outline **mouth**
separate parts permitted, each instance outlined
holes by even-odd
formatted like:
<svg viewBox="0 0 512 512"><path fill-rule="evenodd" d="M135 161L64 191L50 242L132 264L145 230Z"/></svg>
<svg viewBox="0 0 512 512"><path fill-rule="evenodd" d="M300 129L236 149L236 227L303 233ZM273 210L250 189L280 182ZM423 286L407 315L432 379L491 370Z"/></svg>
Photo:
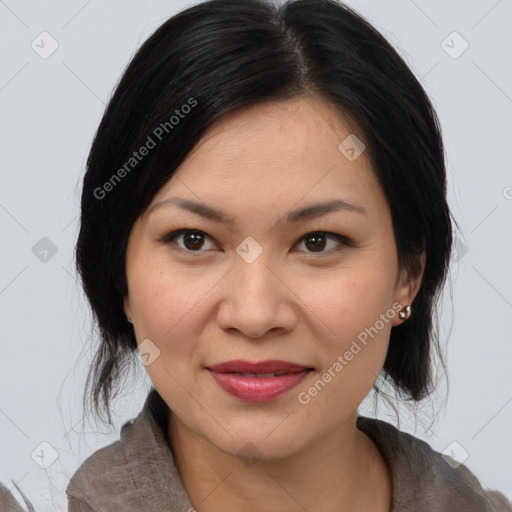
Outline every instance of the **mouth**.
<svg viewBox="0 0 512 512"><path fill-rule="evenodd" d="M213 365L208 367L207 368L218 373L229 373L257 375L261 375L265 376L269 375L294 373L313 368L306 365L279 360L267 360L259 362L253 362L242 360L232 360Z"/></svg>
<svg viewBox="0 0 512 512"><path fill-rule="evenodd" d="M300 372L278 373L254 373L228 372L219 372L221 373L231 375L238 375L243 377L247 377L266 378L280 376L289 374L290 373L298 373Z"/></svg>
<svg viewBox="0 0 512 512"><path fill-rule="evenodd" d="M272 360L255 363L238 360L217 364L206 368L221 389L242 401L249 402L263 402L275 399L282 396L300 383L314 368L299 364L283 361Z"/></svg>

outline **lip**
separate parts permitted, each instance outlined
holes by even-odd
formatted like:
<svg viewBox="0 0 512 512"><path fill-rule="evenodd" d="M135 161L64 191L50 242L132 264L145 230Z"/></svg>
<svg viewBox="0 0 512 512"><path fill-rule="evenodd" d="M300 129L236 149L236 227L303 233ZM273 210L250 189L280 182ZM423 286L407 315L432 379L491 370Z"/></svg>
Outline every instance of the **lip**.
<svg viewBox="0 0 512 512"><path fill-rule="evenodd" d="M292 373L302 371L311 367L285 361L277 360L267 360L259 362L251 362L243 360L231 360L207 367L209 369L219 373L226 373L230 372L241 373Z"/></svg>
<svg viewBox="0 0 512 512"><path fill-rule="evenodd" d="M255 363L239 360L235 360L217 364L207 368L216 382L223 390L242 401L251 402L264 402L276 399L285 394L300 383L313 368L285 361L269 360ZM241 373L261 374L270 373L283 373L283 375L265 377L245 376Z"/></svg>

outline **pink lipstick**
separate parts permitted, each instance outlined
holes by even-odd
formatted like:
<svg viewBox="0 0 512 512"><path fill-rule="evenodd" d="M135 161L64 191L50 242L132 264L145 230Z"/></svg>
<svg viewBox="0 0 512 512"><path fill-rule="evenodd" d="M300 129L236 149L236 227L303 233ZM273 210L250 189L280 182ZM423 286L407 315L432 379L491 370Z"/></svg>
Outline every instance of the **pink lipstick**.
<svg viewBox="0 0 512 512"><path fill-rule="evenodd" d="M264 402L278 398L299 384L313 368L298 364L276 360L268 360L256 363L240 360L233 360L214 365L207 368L217 383L223 390L241 400L251 402Z"/></svg>

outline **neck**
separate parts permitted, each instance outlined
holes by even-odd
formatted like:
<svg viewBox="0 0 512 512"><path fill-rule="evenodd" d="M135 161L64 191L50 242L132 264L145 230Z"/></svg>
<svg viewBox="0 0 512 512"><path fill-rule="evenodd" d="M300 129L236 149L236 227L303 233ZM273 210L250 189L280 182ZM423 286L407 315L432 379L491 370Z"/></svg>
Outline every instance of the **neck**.
<svg viewBox="0 0 512 512"><path fill-rule="evenodd" d="M391 505L391 474L378 449L366 435L357 429L355 412L338 430L286 458L242 460L217 448L208 441L191 430L171 413L169 419L169 434L177 468L186 490L197 512L233 512L241 510L254 511L279 512L283 510L317 512L328 510L389 512Z"/></svg>

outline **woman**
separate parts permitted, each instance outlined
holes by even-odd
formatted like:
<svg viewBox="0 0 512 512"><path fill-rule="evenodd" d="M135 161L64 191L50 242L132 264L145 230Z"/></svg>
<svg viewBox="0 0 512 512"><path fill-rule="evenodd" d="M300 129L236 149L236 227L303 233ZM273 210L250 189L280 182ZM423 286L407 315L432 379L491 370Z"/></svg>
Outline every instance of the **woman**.
<svg viewBox="0 0 512 512"><path fill-rule="evenodd" d="M142 412L133 424L125 424L120 443L94 453L73 476L68 488L71 510L189 510L374 510L511 510L502 495L486 492L464 466L454 467L423 443L380 421L357 417L357 409L382 371L401 393L419 401L431 391L430 362L434 344L432 314L448 266L452 235L446 188L443 148L437 119L425 92L393 48L364 20L344 5L328 1L292 1L278 8L260 1L218 0L197 5L169 19L144 44L126 70L101 123L89 157L82 198L82 222L77 248L77 265L104 339L91 375L95 408L108 408L109 395L130 354L137 348L154 387Z"/></svg>
<svg viewBox="0 0 512 512"><path fill-rule="evenodd" d="M485 491L469 469L432 450L427 444L381 421L358 416L357 409L382 374L401 395L418 402L432 392L432 356L438 346L432 317L449 265L452 236L451 218L446 199L444 152L437 117L422 87L391 45L368 23L349 8L332 0L293 0L278 8L259 0L214 0L194 6L169 19L144 43L127 68L104 115L90 153L83 187L81 226L77 247L77 266L101 333L101 344L88 380L94 411L111 421L109 403L134 353L139 353L153 387L139 416L122 427L121 440L94 453L76 471L67 488L70 511L254 511L337 510L390 512L512 510L512 505L498 492Z"/></svg>

